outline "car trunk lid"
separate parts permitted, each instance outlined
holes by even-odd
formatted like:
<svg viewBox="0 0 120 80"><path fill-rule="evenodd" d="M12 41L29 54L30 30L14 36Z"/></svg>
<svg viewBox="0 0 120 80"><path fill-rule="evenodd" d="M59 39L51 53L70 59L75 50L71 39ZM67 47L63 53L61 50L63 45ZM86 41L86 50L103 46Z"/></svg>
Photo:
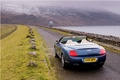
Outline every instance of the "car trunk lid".
<svg viewBox="0 0 120 80"><path fill-rule="evenodd" d="M100 51L99 48L85 48L81 49L77 49L77 51L76 49L78 56L98 56Z"/></svg>
<svg viewBox="0 0 120 80"><path fill-rule="evenodd" d="M79 44L81 45L76 45L66 46L74 50L76 50L76 51L79 57L80 56L97 56L101 54L99 54L100 52L99 45L95 44Z"/></svg>

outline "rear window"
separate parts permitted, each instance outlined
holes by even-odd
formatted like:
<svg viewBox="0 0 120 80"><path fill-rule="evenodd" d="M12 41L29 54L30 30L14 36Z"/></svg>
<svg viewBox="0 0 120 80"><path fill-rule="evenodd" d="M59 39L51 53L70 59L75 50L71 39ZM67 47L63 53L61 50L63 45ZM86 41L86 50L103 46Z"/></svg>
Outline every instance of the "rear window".
<svg viewBox="0 0 120 80"><path fill-rule="evenodd" d="M59 41L64 44L69 40L73 40L71 41L80 43L82 40L82 39L86 39L86 37L84 36L79 36L81 37L77 36L79 37L74 36L72 37L64 37Z"/></svg>

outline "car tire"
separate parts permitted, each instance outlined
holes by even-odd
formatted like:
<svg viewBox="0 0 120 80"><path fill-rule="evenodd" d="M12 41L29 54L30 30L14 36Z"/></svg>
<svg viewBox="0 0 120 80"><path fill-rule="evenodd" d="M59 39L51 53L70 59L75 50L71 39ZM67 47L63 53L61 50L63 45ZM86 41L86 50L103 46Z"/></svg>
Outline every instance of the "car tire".
<svg viewBox="0 0 120 80"><path fill-rule="evenodd" d="M56 49L55 50L55 57L58 58L58 57Z"/></svg>
<svg viewBox="0 0 120 80"><path fill-rule="evenodd" d="M66 62L65 61L64 55L62 55L61 58L61 64L64 69L66 69L68 66Z"/></svg>

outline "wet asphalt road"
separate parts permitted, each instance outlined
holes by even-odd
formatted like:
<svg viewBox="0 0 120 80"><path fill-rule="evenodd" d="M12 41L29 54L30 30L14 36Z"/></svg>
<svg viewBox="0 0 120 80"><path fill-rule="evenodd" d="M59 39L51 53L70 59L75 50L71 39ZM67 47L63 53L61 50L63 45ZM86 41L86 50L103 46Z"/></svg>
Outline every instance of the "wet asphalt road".
<svg viewBox="0 0 120 80"><path fill-rule="evenodd" d="M107 50L107 59L103 67L102 68L90 67L88 66L84 67L78 66L73 66L68 69L64 69L61 67L61 63L60 59L54 57L54 50L53 46L55 41L59 39L59 38L63 36L64 35L47 30L37 27L33 27L37 29L37 30L43 38L45 41L47 45L50 52L49 54L48 52L49 57L51 61L51 65L54 67L56 75L58 80L120 80L120 55L119 53L115 53Z"/></svg>

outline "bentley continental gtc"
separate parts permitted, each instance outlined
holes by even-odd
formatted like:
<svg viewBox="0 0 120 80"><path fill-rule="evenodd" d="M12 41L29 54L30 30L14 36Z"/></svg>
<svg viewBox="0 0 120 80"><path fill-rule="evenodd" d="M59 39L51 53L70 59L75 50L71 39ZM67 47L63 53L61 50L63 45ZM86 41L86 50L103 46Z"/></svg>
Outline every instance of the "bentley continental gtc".
<svg viewBox="0 0 120 80"><path fill-rule="evenodd" d="M55 44L54 45L55 53L55 57L57 57L61 59L61 64L63 68L66 68L70 66L71 65L82 65L86 64L95 65L101 67L104 65L106 58L106 53L105 49L101 46L86 39L86 36L63 36L63 37L59 39L61 40L56 40Z"/></svg>

